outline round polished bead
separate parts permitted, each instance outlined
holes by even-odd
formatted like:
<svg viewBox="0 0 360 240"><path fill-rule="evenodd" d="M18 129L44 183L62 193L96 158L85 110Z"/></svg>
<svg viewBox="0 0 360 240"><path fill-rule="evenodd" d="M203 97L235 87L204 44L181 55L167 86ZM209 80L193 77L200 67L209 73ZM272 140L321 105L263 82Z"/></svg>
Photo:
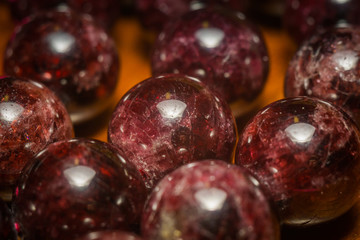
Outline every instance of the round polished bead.
<svg viewBox="0 0 360 240"><path fill-rule="evenodd" d="M249 4L249 0L202 0L198 1L190 0L135 0L136 7L139 13L139 16L144 26L160 30L166 23L180 17L186 13L190 11L205 7L210 5L219 4L234 9L238 11L242 11L246 10Z"/></svg>
<svg viewBox="0 0 360 240"><path fill-rule="evenodd" d="M72 120L76 123L88 120L105 109L110 104L111 96L117 83L119 68L119 61L117 51L114 42L103 29L96 26L92 20L84 15L80 15L66 8L59 8L53 11L39 12L31 17L16 28L6 48L4 62L4 71L10 75L27 78L43 83L56 93L68 109Z"/></svg>
<svg viewBox="0 0 360 240"><path fill-rule="evenodd" d="M342 108L360 125L360 86L357 81L360 77L360 64L359 60L360 50L360 27L354 26L347 27L342 27L330 28L325 31L313 35L309 40L305 41L296 53L289 65L285 82L285 96L289 97L300 96L307 96L319 98L325 100Z"/></svg>
<svg viewBox="0 0 360 240"><path fill-rule="evenodd" d="M213 7L190 12L184 15L179 20L169 23L159 35L155 44L152 59L152 70L153 74L171 73L182 73L199 78L206 84L215 91L217 91L230 103L237 101L243 101L244 108L259 95L265 84L268 75L269 59L266 46L261 33L257 27L245 19L244 15L238 12L237 13L226 9Z"/></svg>
<svg viewBox="0 0 360 240"><path fill-rule="evenodd" d="M148 188L152 188L155 183L167 173L186 163L209 158L220 158L231 163L236 141L236 127L231 111L225 101L212 92L204 85L199 80L181 75L166 75L150 78L140 83L127 92L117 105L109 125L108 138L110 142L124 149L130 161L134 163L143 176Z"/></svg>
<svg viewBox="0 0 360 240"><path fill-rule="evenodd" d="M266 198L261 190L257 181L241 168L221 161L213 161L207 160L182 166L163 178L150 195L144 210L142 221L142 233L150 239L164 240L171 239L231 239L236 240L245 239L272 240L279 239L279 226Z"/></svg>
<svg viewBox="0 0 360 240"><path fill-rule="evenodd" d="M36 154L49 144L61 140L70 139L73 135L73 129L71 121L67 112L61 101L48 89L43 84L11 77L2 77L0 80L0 190L3 198L10 200L12 192L12 187L16 182L25 164Z"/></svg>
<svg viewBox="0 0 360 240"><path fill-rule="evenodd" d="M286 0L286 4L284 18L284 24L290 35L299 43L300 43L315 33L318 28L328 27L335 24L342 23L360 24L360 19L358 16L360 9L360 1L356 0L335 1L333 0Z"/></svg>
<svg viewBox="0 0 360 240"><path fill-rule="evenodd" d="M92 231L99 231L109 229L119 229L129 230L133 224L138 224L139 219L146 196L145 185L135 167L127 161L120 149L116 149L109 144L94 140L86 139L74 139L67 141L62 141L51 144L36 156L31 163L26 166L14 194L13 207L15 218L24 234L26 239L74 239Z"/></svg>
<svg viewBox="0 0 360 240"><path fill-rule="evenodd" d="M360 187L359 183L360 159L360 134L358 128L349 116L331 104L321 100L304 97L299 97L280 100L271 104L259 111L243 130L237 146L235 163L249 169L265 187L276 205L283 223L295 225L309 225L333 219L350 209L358 199Z"/></svg>

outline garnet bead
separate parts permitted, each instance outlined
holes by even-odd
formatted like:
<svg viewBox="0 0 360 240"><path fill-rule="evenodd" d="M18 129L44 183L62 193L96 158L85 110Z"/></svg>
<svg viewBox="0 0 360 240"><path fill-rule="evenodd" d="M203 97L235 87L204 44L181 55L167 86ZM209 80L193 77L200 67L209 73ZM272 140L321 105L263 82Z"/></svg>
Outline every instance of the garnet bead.
<svg viewBox="0 0 360 240"><path fill-rule="evenodd" d="M284 223L295 225L308 225L326 221L339 216L351 208L358 199L359 190L360 152L360 133L354 122L343 112L331 104L320 100L302 97L281 100L271 104L260 111L248 124L243 131L238 143L235 162L239 165L243 166L250 170L266 188L268 193L277 206L279 215Z"/></svg>
<svg viewBox="0 0 360 240"><path fill-rule="evenodd" d="M114 42L102 28L97 27L91 19L83 15L78 14L65 8L58 8L57 10L37 13L17 27L5 51L4 70L7 74L31 79L43 83L55 92L64 103L69 111L72 120L77 123L91 118L106 108L109 104L118 79L119 65L118 55Z"/></svg>
<svg viewBox="0 0 360 240"><path fill-rule="evenodd" d="M343 1L333 0L286 0L286 3L284 19L284 24L290 35L299 43L300 43L315 33L318 28L328 27L340 23L360 24L360 19L358 16L360 9L360 1L356 0L347 0Z"/></svg>
<svg viewBox="0 0 360 240"><path fill-rule="evenodd" d="M23 80L11 77L2 77L0 80L0 190L3 198L10 200L12 191L11 187L15 184L25 164L36 154L49 144L61 140L70 139L73 135L73 129L71 121L67 112L61 101L48 89L44 85L31 81Z"/></svg>
<svg viewBox="0 0 360 240"><path fill-rule="evenodd" d="M124 229L129 230L133 224L137 224L142 210L146 195L144 184L135 167L127 161L120 149L116 149L109 144L93 140L76 139L72 140L57 142L50 145L36 156L31 163L27 165L14 193L13 208L16 220L19 224L27 239L74 239L92 231L99 231L109 229Z"/></svg>
<svg viewBox="0 0 360 240"><path fill-rule="evenodd" d="M226 9L213 7L190 12L182 16L179 20L169 23L159 35L155 44L152 59L152 70L153 74L173 73L181 73L196 77L200 79L211 88L221 93L223 97L230 103L237 101L245 101L242 107L245 107L261 93L268 75L269 61L268 55L265 43L261 33L257 27L245 19L244 15L238 12L233 12Z"/></svg>
<svg viewBox="0 0 360 240"><path fill-rule="evenodd" d="M360 86L357 81L360 77L360 64L359 60L360 50L360 27L356 26L330 28L320 33L315 34L308 40L304 42L293 58L289 65L285 82L285 96L290 97L303 95L320 98L336 105L342 108L360 125Z"/></svg>
<svg viewBox="0 0 360 240"><path fill-rule="evenodd" d="M234 120L228 105L217 94L212 92L204 85L199 80L181 75L168 75L150 78L140 83L127 92L117 105L110 122L108 136L109 141L124 150L130 161L134 163L143 176L148 188L152 188L155 183L167 173L186 163L209 158L219 158L231 163L236 140L236 129Z"/></svg>
<svg viewBox="0 0 360 240"><path fill-rule="evenodd" d="M142 221L142 233L150 239L164 240L171 239L229 239L236 240L245 239L272 240L279 239L278 233L279 227L265 196L261 190L257 181L241 168L221 161L213 161L207 160L182 166L163 178L150 195L144 210Z"/></svg>

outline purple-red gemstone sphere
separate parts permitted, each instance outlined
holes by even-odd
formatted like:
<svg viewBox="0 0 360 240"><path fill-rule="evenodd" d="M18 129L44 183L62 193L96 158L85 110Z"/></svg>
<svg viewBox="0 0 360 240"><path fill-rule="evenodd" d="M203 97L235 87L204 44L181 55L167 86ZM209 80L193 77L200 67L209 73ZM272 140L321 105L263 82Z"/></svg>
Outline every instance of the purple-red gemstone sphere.
<svg viewBox="0 0 360 240"><path fill-rule="evenodd" d="M100 24L103 28L109 29L115 21L119 14L120 10L120 0L100 0L102 1L94 0L35 0L37 1L29 0L6 0L9 2L12 16L18 21L22 20L24 18L36 13L40 11L49 10L61 4L66 4L70 7L75 11L83 14L87 14L93 17L97 24Z"/></svg>
<svg viewBox="0 0 360 240"><path fill-rule="evenodd" d="M5 195L1 197L9 199L13 190L7 188L13 186L16 182L25 164L50 143L62 140L69 139L73 136L73 129L71 121L67 112L61 101L48 89L43 85L36 82L18 79L11 77L2 77L0 80L0 189Z"/></svg>
<svg viewBox="0 0 360 240"><path fill-rule="evenodd" d="M218 8L207 8L190 12L177 21L168 24L159 35L154 47L152 58L152 68L153 74L172 73L181 73L196 77L200 79L211 88L221 93L223 97L229 102L233 102L238 100L245 101L247 105L259 95L263 88L268 75L269 59L265 43L261 33L256 26L246 20L244 15L226 9Z"/></svg>
<svg viewBox="0 0 360 240"><path fill-rule="evenodd" d="M106 231L94 232L90 233L83 237L76 240L141 240L143 239L131 233L120 231L112 231L108 230L110 231Z"/></svg>
<svg viewBox="0 0 360 240"><path fill-rule="evenodd" d="M74 239L90 232L111 229L130 229L132 224L137 224L142 210L146 195L146 189L141 177L134 166L128 162L121 151L106 143L88 139L76 139L67 141L62 141L51 144L34 158L31 164L27 165L14 193L13 208L16 220L24 233L26 239Z"/></svg>
<svg viewBox="0 0 360 240"><path fill-rule="evenodd" d="M103 110L107 107L117 82L119 69L119 61L117 51L114 43L108 34L101 28L97 27L91 19L64 8L60 8L53 11L42 12L35 14L16 28L5 52L4 65L4 72L10 75L32 79L43 83L55 92L67 107L73 122L80 122L89 119Z"/></svg>
<svg viewBox="0 0 360 240"><path fill-rule="evenodd" d="M320 100L304 97L280 100L265 107L250 121L243 131L238 143L235 162L239 165L243 166L250 170L266 188L277 207L279 215L284 223L295 225L308 225L326 221L339 216L351 208L358 199L360 174L360 134L358 128L348 115L329 103Z"/></svg>
<svg viewBox="0 0 360 240"><path fill-rule="evenodd" d="M358 82L360 78L360 27L355 26L330 28L323 32L314 35L302 45L296 53L289 65L285 82L285 96L289 97L300 96L308 96L322 99L332 103L342 108L360 125L360 86Z"/></svg>
<svg viewBox="0 0 360 240"><path fill-rule="evenodd" d="M197 79L192 78L181 75L166 75L150 78L140 83L127 92L117 105L110 122L108 136L109 141L124 150L130 161L134 163L142 175L148 188L152 188L154 184L168 172L186 163L209 158L218 158L231 163L236 140L236 128L231 111L225 101L211 91Z"/></svg>
<svg viewBox="0 0 360 240"><path fill-rule="evenodd" d="M12 214L9 208L5 202L0 198L0 239L9 240L16 240L18 239L17 236L14 219Z"/></svg>
<svg viewBox="0 0 360 240"><path fill-rule="evenodd" d="M243 11L247 9L249 2L248 0L203 0L199 1L189 0L135 0L136 7L139 13L140 18L145 26L157 29L161 29L166 23L180 17L186 13L190 11L205 7L210 5L219 4L230 8L239 11Z"/></svg>
<svg viewBox="0 0 360 240"><path fill-rule="evenodd" d="M190 164L180 167L162 179L151 194L145 207L142 222L142 233L150 239L164 240L171 239L226 239L239 240L245 239L272 240L279 239L278 233L279 227L266 198L260 188L258 182L239 167L220 161L209 161L209 160Z"/></svg>
<svg viewBox="0 0 360 240"><path fill-rule="evenodd" d="M360 1L356 0L335 1L333 0L286 0L286 3L284 19L284 24L291 36L299 43L300 43L308 37L315 33L318 28L328 27L335 24L342 23L360 24L360 19L358 15L360 8Z"/></svg>

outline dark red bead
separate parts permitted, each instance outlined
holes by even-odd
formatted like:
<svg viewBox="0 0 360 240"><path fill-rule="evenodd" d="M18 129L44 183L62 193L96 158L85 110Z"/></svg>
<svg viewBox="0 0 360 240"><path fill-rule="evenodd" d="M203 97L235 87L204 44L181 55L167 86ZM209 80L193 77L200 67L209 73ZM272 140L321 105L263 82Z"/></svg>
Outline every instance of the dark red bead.
<svg viewBox="0 0 360 240"><path fill-rule="evenodd" d="M114 43L107 33L101 28L97 27L91 19L63 7L56 10L37 13L15 29L12 37L5 51L4 70L9 75L28 78L43 83L55 92L65 104L74 122L80 122L89 119L106 108L117 83L119 68L119 61L117 51Z"/></svg>
<svg viewBox="0 0 360 240"><path fill-rule="evenodd" d="M119 231L103 231L101 232L93 232L81 238L77 239L78 240L139 240L143 239L130 233Z"/></svg>
<svg viewBox="0 0 360 240"><path fill-rule="evenodd" d="M187 13L180 19L167 25L159 35L155 44L152 59L152 70L153 74L173 73L181 73L196 77L200 79L211 88L221 93L228 102L241 101L245 101L244 106L247 105L259 95L265 84L268 75L269 59L265 43L261 33L257 27L245 19L243 14L220 8L207 8Z"/></svg>
<svg viewBox="0 0 360 240"><path fill-rule="evenodd" d="M344 109L348 114L352 116L357 123L360 124L360 86L358 83L360 76L360 64L359 60L360 50L360 27L354 26L330 28L320 33L316 34L304 43L296 53L289 65L285 82L285 96L290 97L303 95L322 99L332 103Z"/></svg>
<svg viewBox="0 0 360 240"><path fill-rule="evenodd" d="M9 208L5 202L0 198L0 239L9 240L16 240L18 239L17 236L14 219L12 214Z"/></svg>
<svg viewBox="0 0 360 240"><path fill-rule="evenodd" d="M190 164L180 167L162 179L151 194L144 209L142 221L142 233L150 239L164 240L171 239L227 239L238 240L243 239L272 240L279 239L279 226L266 198L261 190L257 181L241 168L221 161L213 161L209 160Z"/></svg>
<svg viewBox="0 0 360 240"><path fill-rule="evenodd" d="M168 75L150 78L140 83L127 92L117 105L110 122L108 136L109 141L124 150L130 161L134 163L142 175L148 188L152 188L155 183L167 173L186 163L209 158L220 158L231 163L236 140L236 127L231 111L225 101L212 92L198 80L180 75Z"/></svg>
<svg viewBox="0 0 360 240"><path fill-rule="evenodd" d="M305 97L300 97L280 100L265 107L250 121L243 131L238 143L235 162L239 165L244 166L252 172L264 186L277 206L279 215L284 223L295 225L308 225L326 221L337 217L351 208L358 199L360 187L359 183L360 177L360 134L358 128L349 116L334 106L324 101Z"/></svg>
<svg viewBox="0 0 360 240"><path fill-rule="evenodd" d="M238 11L242 11L246 10L249 4L249 0L203 0L199 1L189 0L135 0L136 7L139 13L139 16L144 26L161 30L164 25L168 22L180 17L186 13L190 11L205 7L210 5L219 4L230 8Z"/></svg>
<svg viewBox="0 0 360 240"><path fill-rule="evenodd" d="M71 121L67 112L61 101L48 89L44 85L31 81L27 81L9 77L2 77L0 80L0 189L3 198L10 199L12 191L10 188L15 184L25 164L36 154L49 144L61 140L70 139L73 135L73 129Z"/></svg>
<svg viewBox="0 0 360 240"><path fill-rule="evenodd" d="M112 26L119 14L120 10L120 0L104 0L100 1L96 0L38 0L34 1L28 0L7 0L9 3L12 15L15 20L19 21L26 17L27 17L40 11L49 10L61 4L66 4L70 7L75 11L83 14L87 14L91 16L95 19L96 23L109 30L111 26Z"/></svg>
<svg viewBox="0 0 360 240"><path fill-rule="evenodd" d="M337 1L331 0L286 0L286 3L284 19L284 24L291 36L299 43L314 34L317 28L329 27L330 26L339 23L343 23L360 24L360 19L358 16L360 9L360 1L356 0Z"/></svg>
<svg viewBox="0 0 360 240"><path fill-rule="evenodd" d="M13 208L16 220L19 224L27 239L74 239L92 231L99 231L109 229L130 229L132 224L138 223L146 196L146 190L143 182L135 167L125 159L124 155L120 149L117 150L109 144L94 140L78 139L68 140L51 144L34 158L31 164L27 165L14 193Z"/></svg>

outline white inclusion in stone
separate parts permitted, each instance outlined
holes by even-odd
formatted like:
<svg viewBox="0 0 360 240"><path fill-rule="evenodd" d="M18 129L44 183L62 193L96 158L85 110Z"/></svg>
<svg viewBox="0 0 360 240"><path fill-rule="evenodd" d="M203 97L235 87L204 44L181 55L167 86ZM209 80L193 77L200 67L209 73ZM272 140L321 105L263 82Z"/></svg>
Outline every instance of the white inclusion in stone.
<svg viewBox="0 0 360 240"><path fill-rule="evenodd" d="M75 166L64 170L64 175L65 177L68 181L70 185L74 187L83 188L88 187L94 177L95 177L96 173L92 168L85 166Z"/></svg>
<svg viewBox="0 0 360 240"><path fill-rule="evenodd" d="M16 103L12 102L1 102L0 105L0 120L8 122L12 122L16 120L20 117L24 110L24 108L20 105Z"/></svg>
<svg viewBox="0 0 360 240"><path fill-rule="evenodd" d="M356 68L357 63L359 58L356 52L352 50L345 50L341 51L337 51L333 54L332 59L340 69L347 71L352 69Z"/></svg>
<svg viewBox="0 0 360 240"><path fill-rule="evenodd" d="M223 40L225 36L224 32L220 29L216 28L202 28L198 30L197 30L195 34L196 39L199 41L200 45L206 48L215 48L219 46Z"/></svg>
<svg viewBox="0 0 360 240"><path fill-rule="evenodd" d="M294 142L297 143L305 143L310 142L315 132L315 127L307 123L296 123L287 127L285 130L286 135Z"/></svg>
<svg viewBox="0 0 360 240"><path fill-rule="evenodd" d="M200 207L206 210L210 211L214 211L219 210L222 208L225 201L227 197L227 193L222 190L217 188L210 188L206 189L203 189L196 192L194 196L195 196L196 201L199 203Z"/></svg>
<svg viewBox="0 0 360 240"><path fill-rule="evenodd" d="M163 118L170 119L174 119L181 118L187 106L185 103L179 100L166 100L157 104L157 106L156 106L160 113Z"/></svg>
<svg viewBox="0 0 360 240"><path fill-rule="evenodd" d="M52 33L48 35L47 40L49 44L52 51L56 53L65 53L71 50L71 49L75 43L75 38L71 35L67 33L62 31L57 31L59 32Z"/></svg>

